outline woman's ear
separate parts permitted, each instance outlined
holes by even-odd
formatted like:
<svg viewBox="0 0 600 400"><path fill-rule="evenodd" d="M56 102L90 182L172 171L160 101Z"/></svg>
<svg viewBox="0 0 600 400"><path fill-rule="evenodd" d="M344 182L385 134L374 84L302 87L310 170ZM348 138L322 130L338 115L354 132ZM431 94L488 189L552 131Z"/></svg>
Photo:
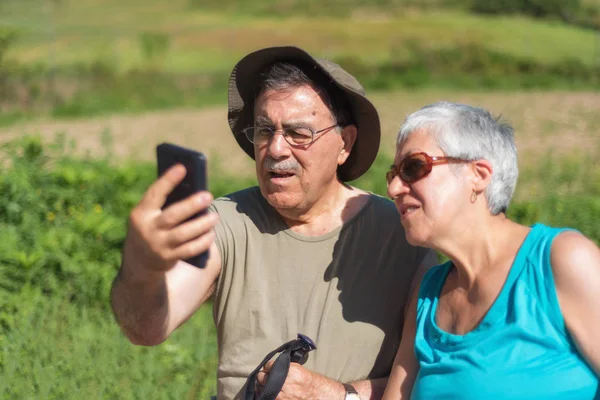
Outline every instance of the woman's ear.
<svg viewBox="0 0 600 400"><path fill-rule="evenodd" d="M493 173L493 168L490 162L484 159L480 159L472 162L471 165L473 180L473 190L478 193L483 192L491 182L492 177Z"/></svg>
<svg viewBox="0 0 600 400"><path fill-rule="evenodd" d="M348 125L343 127L341 132L341 136L343 143L343 147L342 147L338 156L338 165L342 165L346 161L349 156L356 139L357 135L357 129L355 125Z"/></svg>

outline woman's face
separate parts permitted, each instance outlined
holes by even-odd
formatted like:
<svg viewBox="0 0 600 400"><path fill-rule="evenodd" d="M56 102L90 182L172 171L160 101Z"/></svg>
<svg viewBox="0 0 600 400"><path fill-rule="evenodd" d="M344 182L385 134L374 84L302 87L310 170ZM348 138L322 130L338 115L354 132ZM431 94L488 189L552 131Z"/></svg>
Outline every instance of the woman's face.
<svg viewBox="0 0 600 400"><path fill-rule="evenodd" d="M470 206L469 198L472 192L472 187L468 178L468 168L456 168L456 164L443 163L434 165L430 173L416 182L409 184L403 181L396 175L388 185L388 194L393 200L401 216L401 222L405 229L407 241L413 245L418 245L428 247L436 247L435 243L451 234L463 222L460 214ZM424 131L418 131L411 134L408 138L397 150L393 164L397 167L407 155L423 152L430 156L445 156L432 138Z"/></svg>

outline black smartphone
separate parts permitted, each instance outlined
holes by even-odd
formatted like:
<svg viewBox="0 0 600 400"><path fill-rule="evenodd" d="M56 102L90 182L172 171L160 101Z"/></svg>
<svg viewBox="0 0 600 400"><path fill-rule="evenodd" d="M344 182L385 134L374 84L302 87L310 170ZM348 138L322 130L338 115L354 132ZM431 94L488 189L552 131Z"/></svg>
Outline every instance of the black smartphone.
<svg viewBox="0 0 600 400"><path fill-rule="evenodd" d="M169 168L174 165L180 163L186 168L187 173L183 180L174 189L168 196L163 209L174 203L184 199L197 192L207 190L206 157L200 152L168 143L163 143L156 146L157 165L159 178ZM185 261L199 268L205 267L209 253L207 251L184 261ZM190 217L188 221L192 219L205 214L205 210Z"/></svg>

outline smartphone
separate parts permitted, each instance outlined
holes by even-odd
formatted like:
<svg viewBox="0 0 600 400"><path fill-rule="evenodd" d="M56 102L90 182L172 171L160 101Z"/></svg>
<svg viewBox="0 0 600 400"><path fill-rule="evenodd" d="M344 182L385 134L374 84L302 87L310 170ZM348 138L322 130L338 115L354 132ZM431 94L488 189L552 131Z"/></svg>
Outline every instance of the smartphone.
<svg viewBox="0 0 600 400"><path fill-rule="evenodd" d="M163 209L172 204L182 200L199 191L207 190L206 159L205 155L200 152L168 143L163 143L156 146L157 165L159 178L168 169L172 166L179 163L185 166L187 173L183 180L174 189L168 196ZM208 259L209 252L207 251L184 261L185 261L199 268L204 268ZM205 210L190 217L187 221L205 214Z"/></svg>

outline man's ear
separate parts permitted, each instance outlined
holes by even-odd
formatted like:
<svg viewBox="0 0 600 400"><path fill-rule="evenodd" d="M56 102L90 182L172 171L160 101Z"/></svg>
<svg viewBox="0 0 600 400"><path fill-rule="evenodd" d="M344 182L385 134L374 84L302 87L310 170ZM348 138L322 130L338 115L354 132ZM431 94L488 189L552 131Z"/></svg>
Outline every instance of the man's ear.
<svg viewBox="0 0 600 400"><path fill-rule="evenodd" d="M353 146L356 140L357 134L357 129L355 125L348 125L343 127L340 135L343 142L343 146L340 150L338 157L338 165L342 165L346 161L349 156Z"/></svg>
<svg viewBox="0 0 600 400"><path fill-rule="evenodd" d="M484 159L482 159L471 162L471 169L473 173L473 190L479 194L483 192L491 182L492 177L493 173L493 168L490 162Z"/></svg>

